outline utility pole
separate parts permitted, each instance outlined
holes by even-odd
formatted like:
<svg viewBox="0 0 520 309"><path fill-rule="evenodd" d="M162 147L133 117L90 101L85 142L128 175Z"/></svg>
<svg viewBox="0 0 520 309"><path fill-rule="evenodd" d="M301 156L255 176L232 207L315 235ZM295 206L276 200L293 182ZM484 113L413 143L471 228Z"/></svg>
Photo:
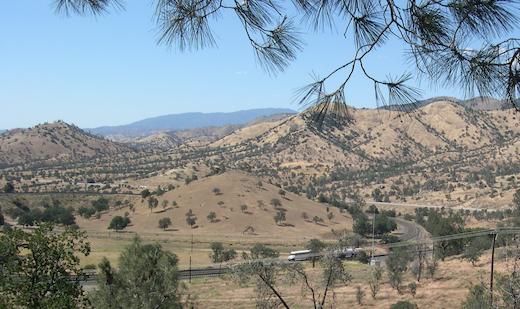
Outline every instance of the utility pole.
<svg viewBox="0 0 520 309"><path fill-rule="evenodd" d="M370 263L372 264L374 262L375 264L374 259L375 241L375 221L376 213L374 210L373 217L373 221L372 225L373 229L372 242L371 259Z"/></svg>
<svg viewBox="0 0 520 309"><path fill-rule="evenodd" d="M493 300L494 276L494 259L495 247L496 239L498 235L498 233L496 230L494 234L493 233L492 246L491 266L490 277L490 300L491 308L493 305Z"/></svg>
<svg viewBox="0 0 520 309"><path fill-rule="evenodd" d="M192 230L191 237L191 245L189 261L189 281L191 284L192 280L192 261L193 245L193 232Z"/></svg>

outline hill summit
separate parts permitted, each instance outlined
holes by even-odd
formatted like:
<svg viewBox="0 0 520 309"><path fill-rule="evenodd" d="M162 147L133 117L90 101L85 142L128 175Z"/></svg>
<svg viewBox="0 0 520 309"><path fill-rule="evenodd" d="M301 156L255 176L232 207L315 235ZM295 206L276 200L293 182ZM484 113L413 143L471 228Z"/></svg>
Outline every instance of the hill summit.
<svg viewBox="0 0 520 309"><path fill-rule="evenodd" d="M109 141L101 137L90 134L73 125L68 124L62 121L42 124L26 129L16 129L5 132L0 135L0 165L9 165L27 162L44 161L63 161L74 160L131 151L127 146Z"/></svg>

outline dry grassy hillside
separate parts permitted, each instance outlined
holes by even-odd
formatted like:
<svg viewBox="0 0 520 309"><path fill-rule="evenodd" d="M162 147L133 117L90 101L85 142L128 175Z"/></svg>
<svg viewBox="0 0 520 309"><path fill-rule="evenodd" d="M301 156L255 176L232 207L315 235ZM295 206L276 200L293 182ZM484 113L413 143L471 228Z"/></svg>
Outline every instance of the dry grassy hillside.
<svg viewBox="0 0 520 309"><path fill-rule="evenodd" d="M139 138L131 143L137 146L146 150L151 150L155 151L160 150L166 150L173 149L179 146L183 142L177 136L164 132L162 132Z"/></svg>
<svg viewBox="0 0 520 309"><path fill-rule="evenodd" d="M356 164L360 161L367 162L382 159L389 160L418 159L430 154L459 150L471 150L489 146L495 146L497 142L509 139L517 140L520 135L520 122L516 113L512 110L491 111L487 112L467 109L452 102L440 101L422 107L410 113L404 114L396 111L365 109L352 109L353 122L342 127L329 127L320 132L307 126L301 116L295 116L273 123L262 123L241 129L211 145L215 147L234 147L254 143L258 146L269 145L276 150L282 150L285 160L292 159L291 154L297 157L299 161L311 163L332 163L336 160ZM283 151L284 146L291 148L291 153Z"/></svg>
<svg viewBox="0 0 520 309"><path fill-rule="evenodd" d="M55 158L61 156L68 158L84 151L83 157L97 153L90 148L98 149L98 153L111 153L96 160L51 166L46 170L34 171L28 164L23 171L5 169L4 180L12 180L17 190L42 191L55 189L72 191L80 189L86 174L103 185L106 192L137 192L143 186L167 186L184 182L194 175L200 178L212 173L212 169L221 167L233 170L242 170L277 184L287 190L315 199L322 195L344 201L356 193L367 200L372 200L374 190L379 189L385 201L439 204L455 206L488 207L509 206L512 195L520 186L520 116L511 109L482 110L482 106L476 109L466 108L461 104L444 99L430 102L407 114L385 109L351 109L352 121L342 126L332 125L328 121L320 131L305 121L306 115L295 115L261 121L230 132L228 127L187 132L164 133L143 138L143 150L154 149L154 153L139 151L132 155L126 155L126 148L115 157L111 150L120 151L117 144L93 138L97 142L110 143L106 146L86 148L67 137L67 130L54 130L56 145L49 142L28 146L19 142L34 138L36 128L3 134L0 145L0 158L16 162L36 160L38 152L43 151L41 156ZM49 134L39 132L47 139Z"/></svg>
<svg viewBox="0 0 520 309"><path fill-rule="evenodd" d="M222 174L205 178L180 187L158 198L159 204L157 208L150 212L146 201L137 205L135 212L129 212L133 225L126 230L140 232L159 232L163 231L158 227L158 220L165 217L171 218L173 225L163 233L174 235L183 235L210 236L215 239L226 238L252 238L274 240L303 240L313 238L330 237L331 228L338 230L347 228L351 231L352 221L350 216L339 212L338 208L330 207L329 211L334 214L334 219L328 220L326 205L317 203L291 193L281 196L278 187L267 183L262 183L259 179L240 172L227 172ZM116 215L122 215L130 209L124 208L104 215L99 219L78 219L79 226L85 229L101 231L106 230L112 217ZM277 209L285 209L287 221L277 226L274 217L277 211L271 203L271 199L278 199L282 205ZM192 229L186 222L186 214L191 209L197 218L197 226ZM216 216L215 222L210 222L207 217L210 212L215 212ZM322 218L323 222L317 224L311 221L314 216ZM164 200L168 200L168 206L163 209L162 204ZM302 213L307 213L308 220L303 218ZM241 205L247 205L247 209L241 210ZM174 200L177 206L171 205Z"/></svg>
<svg viewBox="0 0 520 309"><path fill-rule="evenodd" d="M324 130L316 130L305 122L304 115L295 116L270 124L259 124L244 128L212 144L214 148L219 150L230 165L272 177L300 192L308 191L311 184L320 193L327 195L334 193L343 198L350 192L360 191L367 199L371 199L372 190L379 188L393 200L408 196L428 202L483 207L494 205L504 206L511 202L512 193L516 187L515 177L520 177L520 117L513 109L486 111L470 109L449 101L436 101L408 113L379 109L351 109L352 120L349 124L339 127L325 124ZM495 175L493 180L485 174Z"/></svg>
<svg viewBox="0 0 520 309"><path fill-rule="evenodd" d="M65 161L73 159L88 158L105 155L110 155L132 151L127 147L89 134L74 126L73 126L60 121L52 123L38 125L32 128L12 130L0 135L0 165L9 165L43 160L54 161Z"/></svg>

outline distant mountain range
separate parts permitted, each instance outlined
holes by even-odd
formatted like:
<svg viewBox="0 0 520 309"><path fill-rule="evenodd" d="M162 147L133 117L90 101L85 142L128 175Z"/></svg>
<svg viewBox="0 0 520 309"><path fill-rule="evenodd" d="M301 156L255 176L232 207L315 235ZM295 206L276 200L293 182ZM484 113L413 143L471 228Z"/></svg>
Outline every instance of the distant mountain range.
<svg viewBox="0 0 520 309"><path fill-rule="evenodd" d="M174 131L231 125L242 125L250 122L262 117L266 117L278 114L296 114L294 110L282 108L265 108L261 109L255 109L224 113L190 113L174 114L144 119L130 124L118 126L105 126L85 130L92 133L107 136L144 136L159 132Z"/></svg>

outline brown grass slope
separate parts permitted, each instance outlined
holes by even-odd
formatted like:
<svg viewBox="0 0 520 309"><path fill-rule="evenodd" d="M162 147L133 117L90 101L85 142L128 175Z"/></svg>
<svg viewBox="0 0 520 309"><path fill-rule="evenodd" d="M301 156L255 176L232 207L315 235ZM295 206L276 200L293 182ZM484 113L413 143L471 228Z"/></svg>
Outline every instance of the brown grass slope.
<svg viewBox="0 0 520 309"><path fill-rule="evenodd" d="M330 127L321 132L306 126L302 116L295 116L273 123L261 123L241 129L211 145L215 147L230 147L239 149L252 144L269 146L284 157L286 161L314 163L318 162L331 164L337 160L352 164L381 159L391 160L396 159L416 160L432 154L463 150L467 151L495 145L501 141L509 140L516 141L520 136L520 120L513 110L487 111L479 111L468 109L451 102L439 101L425 106L410 113L405 114L394 111L367 109L352 109L353 122L341 128ZM290 154L286 151L287 147L291 148Z"/></svg>
<svg viewBox="0 0 520 309"><path fill-rule="evenodd" d="M173 149L179 146L182 142L178 137L172 134L165 132L160 132L162 133L157 133L147 136L139 138L131 143L138 147L147 150L166 150Z"/></svg>
<svg viewBox="0 0 520 309"><path fill-rule="evenodd" d="M131 149L123 145L109 141L99 137L89 134L74 126L60 121L56 122L43 124L27 129L17 129L6 132L0 136L0 165L8 165L39 161L67 161L104 155L108 155L131 151Z"/></svg>
<svg viewBox="0 0 520 309"><path fill-rule="evenodd" d="M148 208L146 200L137 204L135 212L130 212L130 218L133 224L126 230L138 232L164 233L178 236L195 234L201 240L205 235L209 239L242 238L278 241L301 241L312 238L320 238L328 236L333 228L337 230L347 228L351 230L352 220L350 216L339 212L337 208L332 207L328 210L334 214L332 221L328 219L326 206L288 192L284 197L279 194L279 188L268 183L259 183L260 179L241 172L230 171L222 174L208 177L182 186L159 197L159 206L152 211ZM106 230L112 217L118 215L122 215L130 209L124 208L104 215L99 219L79 219L78 223L83 229L100 231ZM287 221L283 224L277 225L274 219L277 209L270 203L273 198L280 200L282 204L281 208L285 209ZM165 217L171 218L173 224L168 230L162 231L158 226L158 220ZM197 224L195 228L191 228L186 222L186 213L191 209L197 218ZM216 222L210 222L207 218L210 212L216 212ZM324 222L317 224L311 221L314 216L322 218ZM166 200L170 203L164 210L162 206L162 200ZM212 192L216 187L220 190L219 195ZM247 209L242 211L240 205L247 205ZM309 219L304 219L302 215L305 211ZM177 202L177 206L172 206L173 201ZM252 226L253 231L247 229Z"/></svg>

